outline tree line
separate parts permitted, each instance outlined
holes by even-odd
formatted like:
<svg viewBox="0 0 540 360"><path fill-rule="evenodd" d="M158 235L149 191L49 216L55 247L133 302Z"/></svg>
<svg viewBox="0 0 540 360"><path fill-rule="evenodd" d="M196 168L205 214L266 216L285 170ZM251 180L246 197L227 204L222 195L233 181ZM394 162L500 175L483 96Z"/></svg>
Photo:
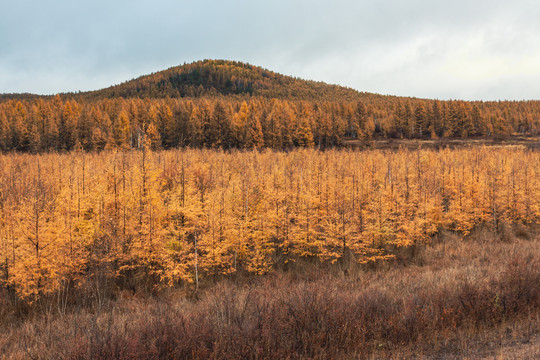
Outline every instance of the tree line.
<svg viewBox="0 0 540 360"><path fill-rule="evenodd" d="M342 145L346 139L356 139L367 144L375 138L433 138L526 135L540 135L540 102L473 102L426 100L402 98L368 98L352 101L316 101L272 99L261 97L236 98L232 97L199 98L131 99L118 98L95 100L77 99L57 96L47 98L33 98L0 102L0 150L36 152L80 149L91 150L140 148L144 138L149 140L153 150L181 147L239 149L263 148L286 149L294 147L315 147L324 148Z"/></svg>

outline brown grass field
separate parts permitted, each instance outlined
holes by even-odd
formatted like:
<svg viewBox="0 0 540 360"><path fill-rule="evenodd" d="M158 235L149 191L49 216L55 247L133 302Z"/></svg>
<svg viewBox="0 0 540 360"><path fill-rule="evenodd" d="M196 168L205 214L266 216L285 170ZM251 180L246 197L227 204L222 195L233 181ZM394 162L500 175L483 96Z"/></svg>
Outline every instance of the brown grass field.
<svg viewBox="0 0 540 360"><path fill-rule="evenodd" d="M123 293L101 305L75 307L61 314L52 303L40 313L7 323L0 328L0 354L2 359L240 359L290 358L319 359L341 358L396 359L532 359L540 357L540 237L538 229L504 226L497 234L479 228L465 238L446 232L434 239L434 244L407 254L407 263L388 263L375 268L355 267L345 271L339 265L324 267L304 261L287 272L274 272L261 278L243 278L214 284L195 294L173 289L158 295Z"/></svg>
<svg viewBox="0 0 540 360"><path fill-rule="evenodd" d="M498 147L520 147L535 150L540 149L540 137L536 136L503 136L499 137L481 137L464 139L460 138L426 139L377 139L367 144L371 147L378 149L397 149L401 148L412 149L432 149L455 148L461 148L481 146ZM353 147L365 147L366 143L358 140L350 139L346 139L343 145Z"/></svg>

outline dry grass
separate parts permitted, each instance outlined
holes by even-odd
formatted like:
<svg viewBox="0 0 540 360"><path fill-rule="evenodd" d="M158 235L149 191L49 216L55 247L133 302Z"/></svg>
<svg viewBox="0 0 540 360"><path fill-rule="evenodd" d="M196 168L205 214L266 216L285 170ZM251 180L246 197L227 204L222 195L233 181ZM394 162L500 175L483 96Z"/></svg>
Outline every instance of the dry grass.
<svg viewBox="0 0 540 360"><path fill-rule="evenodd" d="M371 269L337 267L323 270L306 265L301 269L274 273L259 279L250 278L237 282L222 281L189 298L179 290L156 297L121 297L109 307L96 308L86 307L78 311L61 315L52 312L0 327L0 359L182 359L189 358L220 359L311 358L315 359L348 358L530 358L540 353L538 339L540 328L540 238L537 231L528 228L508 226L495 234L479 228L464 240L451 233L441 234L430 247L415 250L412 258Z"/></svg>
<svg viewBox="0 0 540 360"><path fill-rule="evenodd" d="M502 136L500 137L487 137L469 138L465 139L461 138L418 139L378 139L373 141L370 146L377 149L398 149L400 148L415 149L421 148L426 149L439 149L448 147L453 148L458 148L480 146L509 147L522 147L530 149L538 149L540 146L540 138L536 136ZM359 140L347 139L343 142L346 146L357 147L365 147L366 143Z"/></svg>

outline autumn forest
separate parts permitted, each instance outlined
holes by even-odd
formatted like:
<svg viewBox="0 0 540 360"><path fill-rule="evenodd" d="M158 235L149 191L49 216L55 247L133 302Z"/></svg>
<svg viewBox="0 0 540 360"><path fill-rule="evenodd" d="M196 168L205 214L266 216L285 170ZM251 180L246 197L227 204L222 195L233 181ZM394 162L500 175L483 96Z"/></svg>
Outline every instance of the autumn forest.
<svg viewBox="0 0 540 360"><path fill-rule="evenodd" d="M314 258L321 262L351 261L363 263L395 259L397 249L425 243L437 232L446 229L466 234L479 224L538 223L540 218L540 155L520 150L501 150L476 149L470 150L380 152L326 151L298 150L286 154L270 152L253 153L200 150L153 152L49 155L10 155L1 157L2 219L0 230L2 261L2 285L12 287L23 297L31 299L45 293L54 293L96 277L89 285L100 284L97 280L118 282L118 287L135 286L124 282L138 281L145 286L155 287L186 283L197 284L200 278L230 275L242 272L261 274L302 258Z"/></svg>
<svg viewBox="0 0 540 360"><path fill-rule="evenodd" d="M314 146L321 148L340 146L347 139L357 139L368 144L373 138L436 138L499 137L514 135L540 135L540 101L510 102L476 102L428 100L375 95L329 85L290 78L242 63L213 61L206 61L171 69L107 89L95 92L40 98L22 95L18 97L8 96L0 104L0 150L36 152L79 149L90 150L141 148L142 137L149 139L151 149L184 147L238 149L268 148L279 149Z"/></svg>

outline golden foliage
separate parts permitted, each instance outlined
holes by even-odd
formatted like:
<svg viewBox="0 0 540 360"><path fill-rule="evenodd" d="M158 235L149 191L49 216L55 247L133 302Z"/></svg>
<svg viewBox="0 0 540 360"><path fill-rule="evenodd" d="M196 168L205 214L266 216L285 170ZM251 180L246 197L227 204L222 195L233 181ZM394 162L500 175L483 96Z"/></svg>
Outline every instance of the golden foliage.
<svg viewBox="0 0 540 360"><path fill-rule="evenodd" d="M143 151L33 155L13 154L0 156L0 286L14 288L21 297L30 300L68 286L80 286L91 279L95 285L108 281L119 285L135 280L153 287L197 282L204 277L225 276L242 272L264 274L276 266L303 258L332 263L347 258L362 263L391 259L396 249L426 242L442 229L467 233L480 223L496 227L501 223L538 223L540 219L540 153L519 148L479 148L408 151L320 151L305 149L289 152L257 151L183 150L152 152L143 147Z"/></svg>

